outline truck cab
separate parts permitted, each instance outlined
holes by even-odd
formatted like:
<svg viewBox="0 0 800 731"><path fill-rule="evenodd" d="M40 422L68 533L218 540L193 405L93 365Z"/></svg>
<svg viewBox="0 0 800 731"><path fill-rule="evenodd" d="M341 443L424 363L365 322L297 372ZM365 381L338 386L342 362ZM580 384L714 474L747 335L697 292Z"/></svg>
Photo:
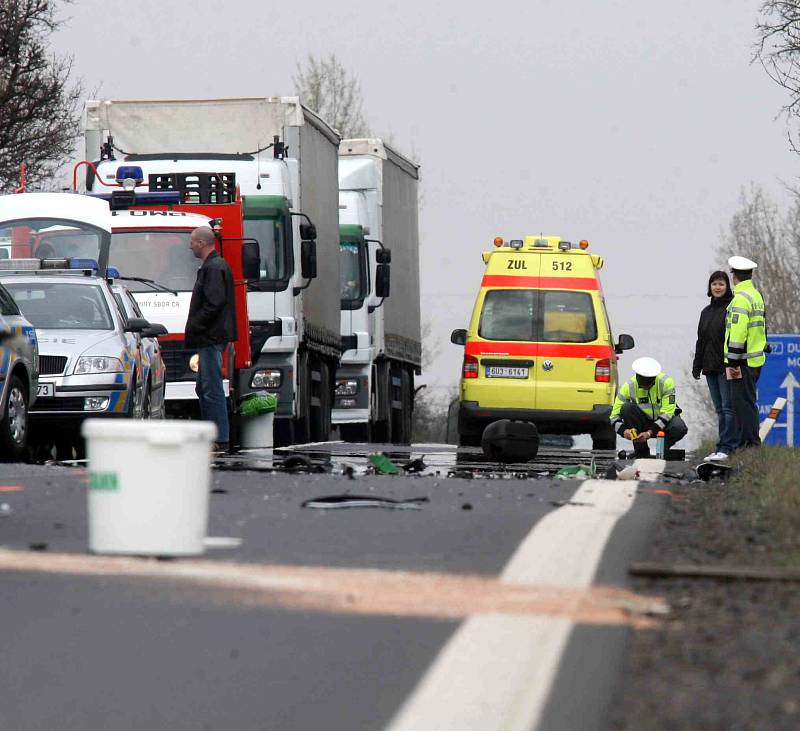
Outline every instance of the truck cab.
<svg viewBox="0 0 800 731"><path fill-rule="evenodd" d="M461 445L479 445L484 428L493 421L509 418L534 422L541 432L557 434L592 434L594 448L611 450L616 442L608 419L618 388L617 353L634 346L632 337L623 335L614 343L598 272L603 266L603 258L588 251L588 241L575 245L556 236L530 236L505 243L501 238L495 239L495 249L482 254L486 265L468 330L455 330L450 340L465 347L460 387L459 436Z"/></svg>

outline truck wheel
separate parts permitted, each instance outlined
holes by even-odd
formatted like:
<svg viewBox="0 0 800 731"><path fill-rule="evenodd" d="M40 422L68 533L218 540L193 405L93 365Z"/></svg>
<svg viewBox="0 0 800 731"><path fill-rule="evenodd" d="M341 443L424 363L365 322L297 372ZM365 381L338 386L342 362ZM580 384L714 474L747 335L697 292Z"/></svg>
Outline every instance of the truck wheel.
<svg viewBox="0 0 800 731"><path fill-rule="evenodd" d="M401 405L399 409L392 409L392 430L393 442L399 444L410 444L411 440L412 416L412 404L411 381L410 376L407 370L403 369L400 373L400 386L397 391L398 400Z"/></svg>
<svg viewBox="0 0 800 731"><path fill-rule="evenodd" d="M298 361L298 371L297 375L298 381L298 412L295 418L293 441L296 444L302 444L311 441L310 437L311 397L311 376L309 360L307 353L302 353Z"/></svg>
<svg viewBox="0 0 800 731"><path fill-rule="evenodd" d="M367 423L355 423L351 424L339 424L338 428L340 437L343 441L354 443L368 443L370 440L370 425Z"/></svg>
<svg viewBox="0 0 800 731"><path fill-rule="evenodd" d="M314 409L314 417L311 424L311 435L312 441L327 441L330 439L331 419L331 386L330 371L326 362L320 362L319 401L319 406Z"/></svg>
<svg viewBox="0 0 800 731"><path fill-rule="evenodd" d="M616 434L609 424L598 429L592 434L592 448L595 450L614 450L616 447Z"/></svg>
<svg viewBox="0 0 800 731"><path fill-rule="evenodd" d="M0 424L0 446L4 457L13 460L18 460L24 455L27 443L28 427L28 398L26 390L18 376L12 375L9 381L5 406Z"/></svg>

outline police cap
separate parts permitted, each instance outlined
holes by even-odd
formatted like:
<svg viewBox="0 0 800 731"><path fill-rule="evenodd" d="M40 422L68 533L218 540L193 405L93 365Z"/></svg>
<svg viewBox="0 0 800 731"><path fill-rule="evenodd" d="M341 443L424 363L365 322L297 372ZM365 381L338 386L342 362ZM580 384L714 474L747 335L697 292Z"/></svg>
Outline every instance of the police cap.
<svg viewBox="0 0 800 731"><path fill-rule="evenodd" d="M758 265L748 258L740 256L733 256L728 259L728 264L733 270L744 271L748 271L756 269Z"/></svg>
<svg viewBox="0 0 800 731"><path fill-rule="evenodd" d="M635 360L632 364L632 369L635 374L648 378L652 378L658 376L661 371L661 366L659 362L653 358L649 357L642 357Z"/></svg>

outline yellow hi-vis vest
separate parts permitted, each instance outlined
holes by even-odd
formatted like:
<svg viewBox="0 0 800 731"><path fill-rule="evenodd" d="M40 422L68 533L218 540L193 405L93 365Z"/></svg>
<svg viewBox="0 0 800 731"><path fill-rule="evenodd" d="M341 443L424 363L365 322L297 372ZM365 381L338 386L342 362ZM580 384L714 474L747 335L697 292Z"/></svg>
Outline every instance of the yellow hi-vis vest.
<svg viewBox="0 0 800 731"><path fill-rule="evenodd" d="M733 289L733 298L727 307L725 341L725 361L727 365L735 367L745 363L751 367L760 367L765 363L766 331L765 306L762 296L749 279L735 285Z"/></svg>
<svg viewBox="0 0 800 731"><path fill-rule="evenodd" d="M620 388L610 415L610 421L614 430L621 434L625 428L620 413L624 404L631 402L644 412L646 416L656 423L659 429L664 429L677 411L676 394L673 378L667 376L662 372L657 376L653 385L649 390L639 387L636 376L625 382Z"/></svg>

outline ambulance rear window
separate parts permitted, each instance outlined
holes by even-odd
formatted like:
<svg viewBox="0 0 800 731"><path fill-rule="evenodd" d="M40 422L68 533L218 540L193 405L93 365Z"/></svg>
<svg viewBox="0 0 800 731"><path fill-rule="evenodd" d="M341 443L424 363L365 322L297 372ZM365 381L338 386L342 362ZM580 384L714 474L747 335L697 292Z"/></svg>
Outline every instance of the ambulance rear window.
<svg viewBox="0 0 800 731"><path fill-rule="evenodd" d="M486 293L479 328L479 334L483 339L503 341L533 341L536 314L537 292L533 290L492 290Z"/></svg>
<svg viewBox="0 0 800 731"><path fill-rule="evenodd" d="M543 299L543 342L590 342L597 339L597 328L592 299L590 295L585 293L560 291L545 291Z"/></svg>

